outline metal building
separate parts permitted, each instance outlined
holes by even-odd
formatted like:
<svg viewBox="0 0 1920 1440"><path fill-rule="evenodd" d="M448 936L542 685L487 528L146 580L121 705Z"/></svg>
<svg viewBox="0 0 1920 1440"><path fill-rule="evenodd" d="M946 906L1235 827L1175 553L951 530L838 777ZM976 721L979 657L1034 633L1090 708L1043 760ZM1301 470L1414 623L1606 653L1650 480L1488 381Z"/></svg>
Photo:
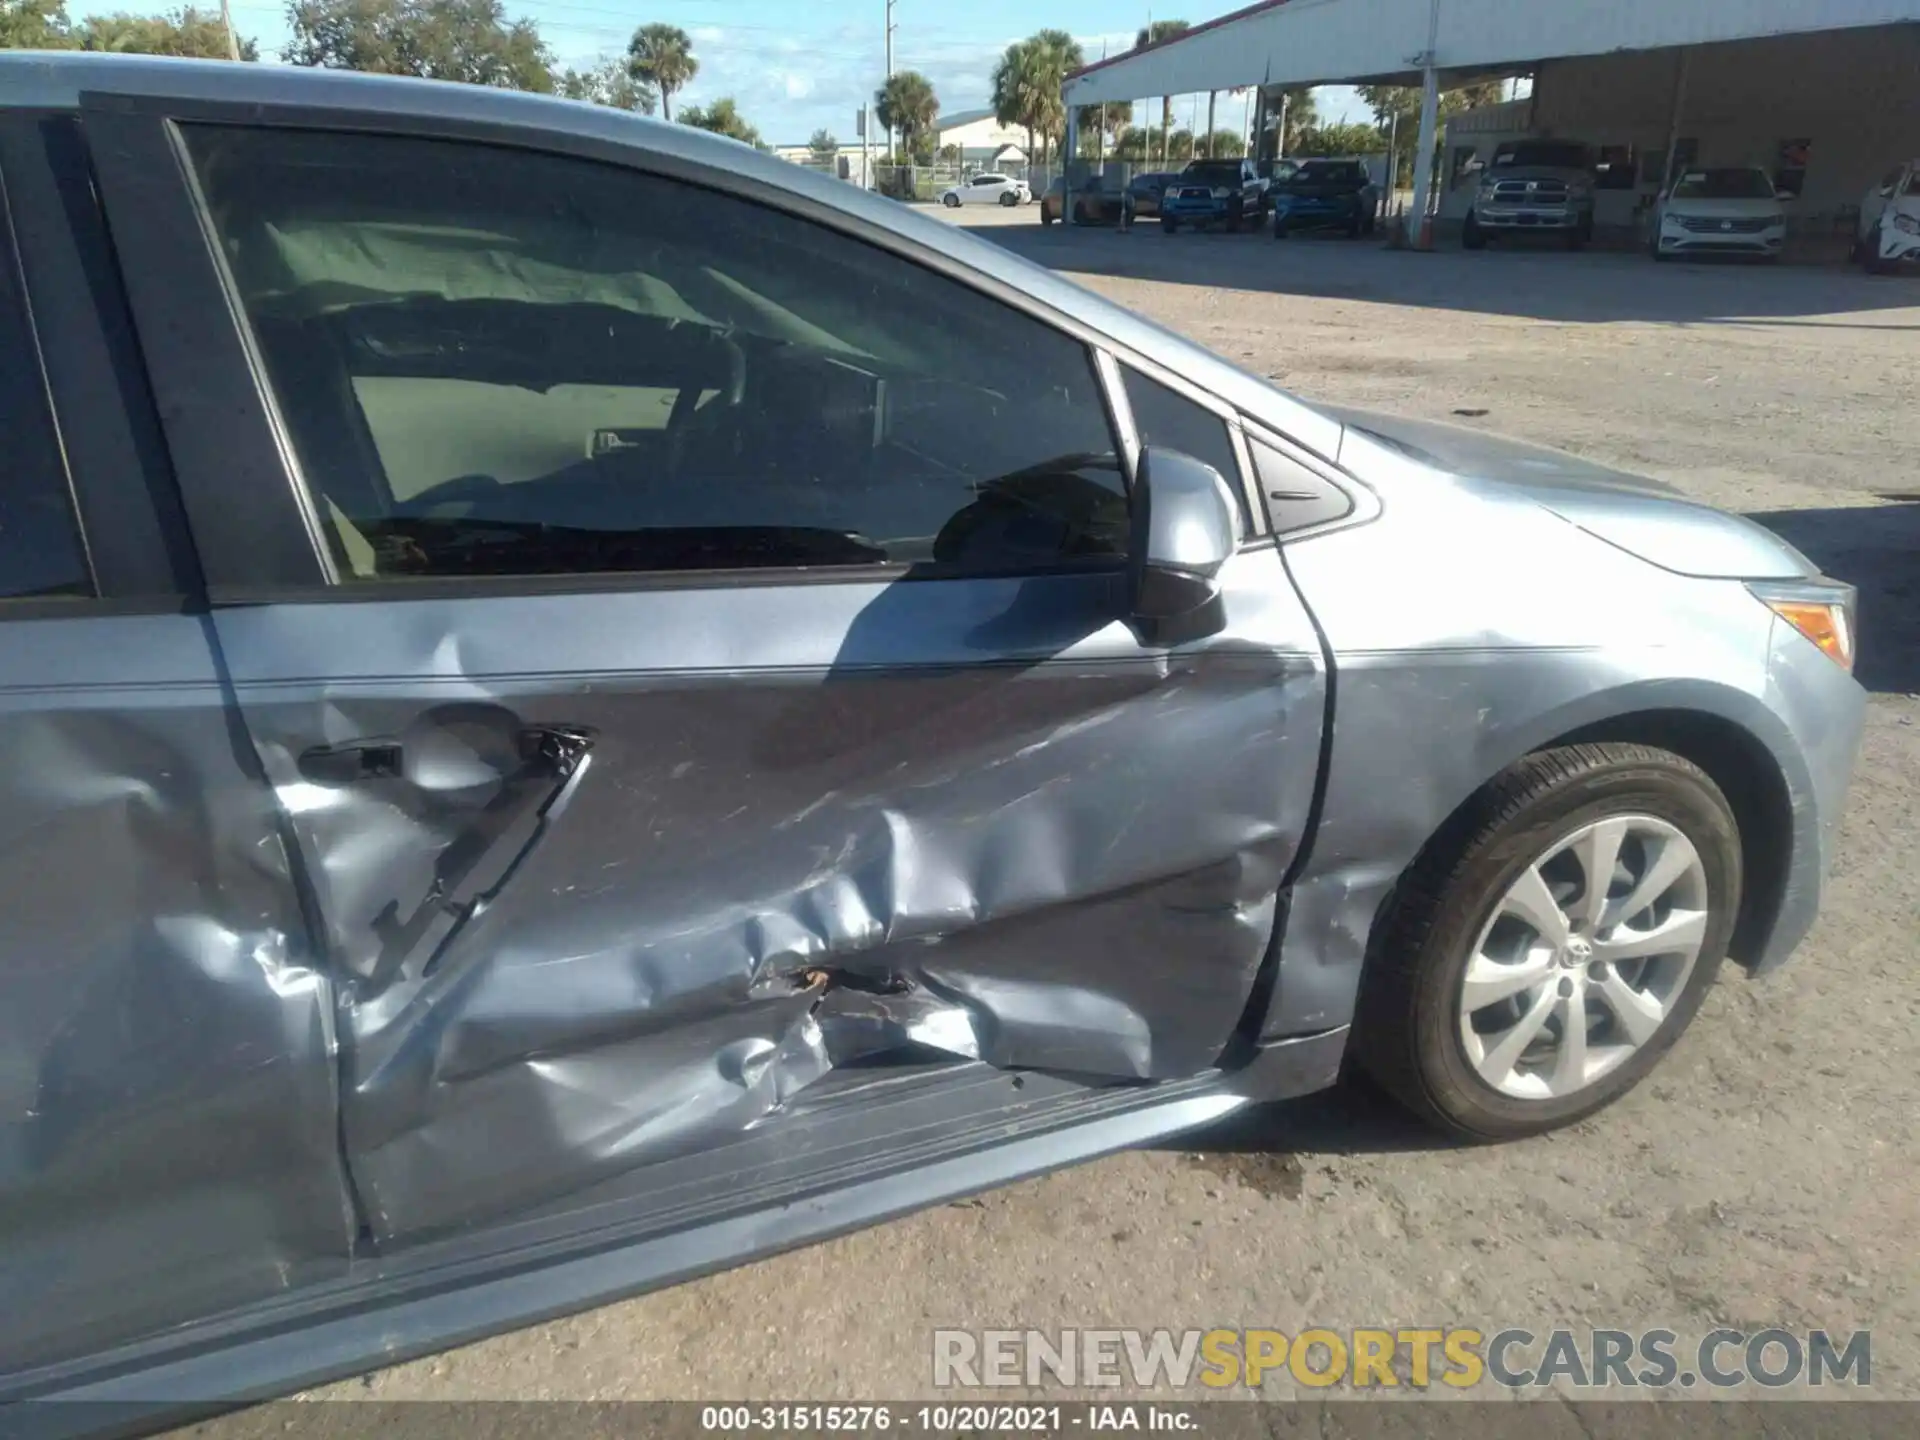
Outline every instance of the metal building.
<svg viewBox="0 0 1920 1440"><path fill-rule="evenodd" d="M1425 86L1418 154L1433 153L1438 91L1494 77L1532 75L1532 98L1459 130L1455 166L1476 142L1501 131L1582 139L1612 152L1618 194L1602 197L1595 217L1600 224L1630 224L1675 152L1704 164L1761 164L1798 195L1801 224L1843 223L1846 210L1886 168L1920 154L1920 0L1344 0L1268 0L1201 25L1173 40L1089 66L1069 77L1064 91L1069 110L1093 103L1252 87L1271 97L1282 87L1356 82ZM1442 218L1465 207L1452 191L1457 168L1442 171ZM1413 214L1429 211L1428 169L1418 166Z"/></svg>

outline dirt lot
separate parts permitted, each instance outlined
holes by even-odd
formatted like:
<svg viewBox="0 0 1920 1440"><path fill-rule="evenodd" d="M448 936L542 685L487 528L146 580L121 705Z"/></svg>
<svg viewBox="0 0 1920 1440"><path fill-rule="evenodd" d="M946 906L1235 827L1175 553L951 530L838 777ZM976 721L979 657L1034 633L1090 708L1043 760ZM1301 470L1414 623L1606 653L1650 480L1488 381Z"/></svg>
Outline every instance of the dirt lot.
<svg viewBox="0 0 1920 1440"><path fill-rule="evenodd" d="M1030 211L964 215L1004 243L1176 328L1306 396L1459 419L1650 471L1717 505L1760 514L1865 594L1863 678L1874 693L1865 752L1825 919L1788 971L1761 983L1729 977L1657 1077L1602 1118L1548 1140L1494 1149L1440 1149L1360 1088L1285 1106L1179 1149L1132 1153L718 1277L391 1370L325 1393L392 1398L874 1398L928 1394L931 1327L1479 1325L1665 1327L1696 1335L1716 1325L1874 1327L1874 1390L1920 1398L1919 1035L1920 859L1920 508L1896 497L1920 483L1920 284L1827 271L1654 264L1643 257L1520 253L1409 255L1339 240L1042 230Z"/></svg>

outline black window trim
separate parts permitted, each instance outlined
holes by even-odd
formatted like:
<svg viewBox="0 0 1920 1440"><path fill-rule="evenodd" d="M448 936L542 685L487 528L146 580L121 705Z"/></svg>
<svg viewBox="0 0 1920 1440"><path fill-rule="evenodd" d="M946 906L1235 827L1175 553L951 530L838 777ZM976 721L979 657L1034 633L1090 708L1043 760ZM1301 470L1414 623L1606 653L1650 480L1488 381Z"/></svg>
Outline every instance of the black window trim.
<svg viewBox="0 0 1920 1440"><path fill-rule="evenodd" d="M700 187L773 210L873 246L1043 324L1081 345L1098 375L1099 357L1109 353L1219 416L1233 434L1251 544L1266 528L1235 408L1085 323L1014 287L842 210L753 178L593 136L492 121L312 105L268 105L86 91L79 96L108 212L139 212L143 222L123 247L135 313L161 334L148 359L158 388L169 383L161 350L211 313L230 317L219 336L235 353L194 358L197 385L212 375L219 394L195 408L246 413L254 424L243 466L227 443L217 462L204 424L176 415L167 435L207 576L207 600L216 607L311 599L392 599L426 594L418 580L380 579L338 583L330 548L303 518L314 510L277 422L277 407L206 218L205 206L179 134L180 125L204 124L368 134L489 145L599 163ZM903 563L838 567L759 567L737 571L636 571L564 576L444 577L462 595L562 593L579 590L682 588L719 584L861 583L873 579L959 578L936 567ZM270 461L268 485L253 495L235 472ZM1019 574L1087 573L1085 561L1022 569ZM1107 391L1108 421L1119 451L1118 419L1125 396ZM244 538L269 525L276 553L264 556ZM1099 574L1122 568L1117 561L1100 563Z"/></svg>
<svg viewBox="0 0 1920 1440"><path fill-rule="evenodd" d="M198 563L168 460L103 209L99 201L78 114L70 108L22 107L0 111L0 175L4 173L17 272L96 594L45 601L46 615L176 613L204 608ZM19 619L24 601L15 600L5 616ZM55 327L40 325L42 314L60 317Z"/></svg>
<svg viewBox="0 0 1920 1440"><path fill-rule="evenodd" d="M91 594L0 596L0 621L22 613L30 615L77 613L90 613L101 592L73 477L45 364L39 329L30 301L26 274L13 222L10 190L4 170L0 170L0 315L10 311L18 315L22 327L23 357L28 371L28 390L37 397L52 446L52 459L57 468L56 481L63 492L81 569Z"/></svg>

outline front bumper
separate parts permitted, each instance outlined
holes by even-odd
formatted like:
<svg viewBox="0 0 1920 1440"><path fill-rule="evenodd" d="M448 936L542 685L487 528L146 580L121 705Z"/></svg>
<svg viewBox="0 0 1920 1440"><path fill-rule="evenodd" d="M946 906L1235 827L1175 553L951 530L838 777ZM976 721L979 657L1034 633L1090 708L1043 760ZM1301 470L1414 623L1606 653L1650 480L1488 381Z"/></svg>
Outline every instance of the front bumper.
<svg viewBox="0 0 1920 1440"><path fill-rule="evenodd" d="M1663 224L1658 239L1661 254L1721 254L1776 255L1781 252L1785 239L1785 228L1783 224L1760 231L1740 232L1712 230L1692 230Z"/></svg>
<svg viewBox="0 0 1920 1440"><path fill-rule="evenodd" d="M1791 743L1775 746L1788 792L1791 844L1777 911L1762 941L1747 952L1732 957L1758 973L1774 969L1788 960L1815 922L1835 853L1839 829L1864 729L1867 695L1862 687L1782 620L1773 621L1767 677L1766 707L1784 724Z"/></svg>
<svg viewBox="0 0 1920 1440"><path fill-rule="evenodd" d="M1588 212L1576 207L1521 207L1476 205L1471 213L1474 221L1484 230L1573 230L1582 227Z"/></svg>
<svg viewBox="0 0 1920 1440"><path fill-rule="evenodd" d="M1920 265L1920 233L1906 232L1884 224L1876 233L1876 252L1882 263Z"/></svg>
<svg viewBox="0 0 1920 1440"><path fill-rule="evenodd" d="M1361 208L1353 200L1340 201L1300 202L1276 201L1274 207L1275 224L1284 223L1289 227L1342 226L1350 224Z"/></svg>

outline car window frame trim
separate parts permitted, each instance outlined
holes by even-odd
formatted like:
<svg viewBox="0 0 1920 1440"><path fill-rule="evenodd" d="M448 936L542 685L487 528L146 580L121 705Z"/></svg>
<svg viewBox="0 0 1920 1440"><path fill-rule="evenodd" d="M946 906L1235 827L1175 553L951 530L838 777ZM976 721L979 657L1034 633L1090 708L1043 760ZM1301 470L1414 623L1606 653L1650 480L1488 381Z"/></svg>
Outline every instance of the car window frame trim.
<svg viewBox="0 0 1920 1440"><path fill-rule="evenodd" d="M1094 328L989 275L897 237L884 227L780 187L672 155L565 130L531 130L522 125L353 107L251 104L88 89L79 96L84 124L154 161L143 170L121 153L101 188L108 215L143 191L149 204L171 208L175 234L144 225L122 255L125 268L143 271L143 294L132 295L135 316L195 309L186 292L218 290L221 305L199 310L192 325L225 311L228 323L220 332L246 358L239 376L231 370L234 355L220 357L223 385L252 394L247 417L259 430L252 443L276 435L267 410L278 411L191 166L180 127L200 124L361 134L486 145L607 165L704 189L773 210L877 248L1044 325L1080 346L1099 391L1099 354L1114 349L1156 378L1168 372ZM256 605L280 595L385 592L374 599L417 593L415 579L341 579L323 532L309 535L302 563L277 576L235 570L232 515L219 506L237 488L225 473L211 475L175 456L213 606ZM924 563L898 562L890 565L763 567L734 571L607 571L576 575L440 577L473 593L555 593L555 586L595 590L621 587L608 582L715 577L712 583L776 585L804 574L811 584L831 580L975 578L928 574ZM317 509L288 451L281 456L271 498L283 530L288 516ZM188 254L177 231L190 213L199 244ZM1108 394L1106 423L1121 455L1114 400ZM1232 408L1211 397L1199 402L1232 424ZM159 287L154 271L172 274L175 283ZM1018 574L1052 574L1055 567L1032 567ZM1124 569L1122 556L1099 569ZM182 270L192 272L192 283L179 284ZM1129 490L1134 475L1122 461ZM189 417L174 426L198 425Z"/></svg>

